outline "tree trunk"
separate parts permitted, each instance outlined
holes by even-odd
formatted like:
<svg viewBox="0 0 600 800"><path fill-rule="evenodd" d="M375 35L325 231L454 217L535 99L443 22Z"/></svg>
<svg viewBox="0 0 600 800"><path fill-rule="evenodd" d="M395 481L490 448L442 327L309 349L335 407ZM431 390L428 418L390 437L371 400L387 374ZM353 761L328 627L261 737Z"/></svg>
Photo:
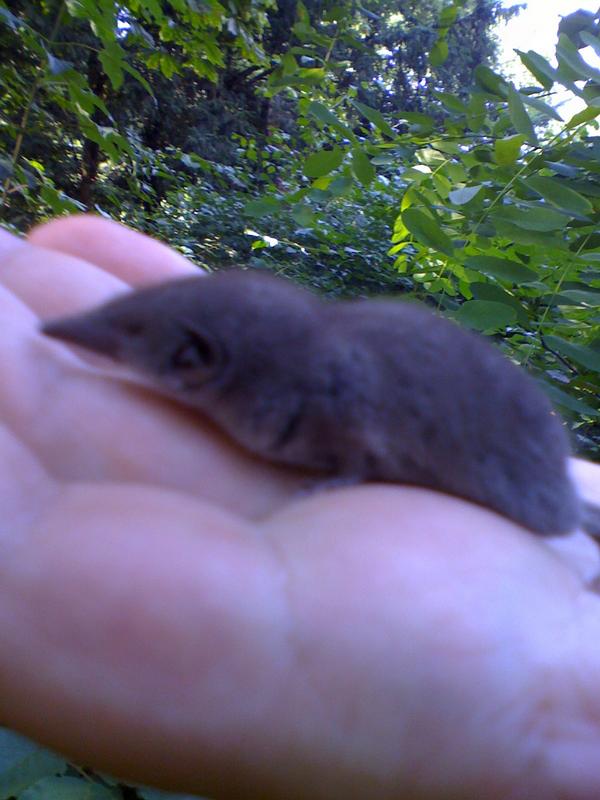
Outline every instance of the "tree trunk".
<svg viewBox="0 0 600 800"><path fill-rule="evenodd" d="M81 177L77 193L77 198L89 208L94 204L94 191L100 160L100 147L98 143L86 138L84 142L81 163ZM95 95L104 99L106 84L106 78L96 53L91 52L88 61L88 84ZM101 112L96 108L91 117L92 121L97 123L101 121Z"/></svg>

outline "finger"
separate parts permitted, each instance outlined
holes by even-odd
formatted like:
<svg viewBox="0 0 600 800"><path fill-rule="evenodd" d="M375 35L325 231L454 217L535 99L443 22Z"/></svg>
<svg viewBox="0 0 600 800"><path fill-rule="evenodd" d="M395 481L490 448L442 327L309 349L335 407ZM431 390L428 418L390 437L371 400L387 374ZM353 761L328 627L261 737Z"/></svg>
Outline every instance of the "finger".
<svg viewBox="0 0 600 800"><path fill-rule="evenodd" d="M12 249L3 261L0 273L0 283L42 319L86 309L106 300L127 289L127 285L115 276L88 262L45 248L26 243L21 247Z"/></svg>
<svg viewBox="0 0 600 800"><path fill-rule="evenodd" d="M198 270L187 259L166 245L113 221L94 215L81 215L58 219L35 228L29 233L29 240L35 244L86 260L98 266L132 286L148 284L187 275Z"/></svg>
<svg viewBox="0 0 600 800"><path fill-rule="evenodd" d="M8 289L3 289L1 285L3 279L11 269L11 263L20 253L29 251L25 241L0 228L0 316L3 328L3 335L0 339L0 346L9 339L7 328L13 329L17 324L23 324L30 329L35 320L35 316L27 306L27 305Z"/></svg>
<svg viewBox="0 0 600 800"><path fill-rule="evenodd" d="M39 315L59 313L74 303L88 304L101 298L98 287L109 282L111 286L104 285L104 294L114 295L115 287L123 285L112 276L95 267L88 266L96 276L86 275L86 263L71 259L64 265L68 269L62 270L51 264L52 259L61 258L58 254L50 254L50 260L44 258L51 252L30 245L25 241L0 230L0 316L3 334L0 338L0 363L2 367L2 380L0 384L0 418L16 437L29 443L43 459L43 447L38 446L40 437L47 446L48 430L47 422L58 405L57 398L63 399L64 376L76 365L83 366L75 354L51 341L42 339L38 334ZM65 281L71 271L84 278L80 283ZM64 449L59 447L56 454L64 454ZM83 299L88 290L87 300ZM53 461L46 458L45 463Z"/></svg>

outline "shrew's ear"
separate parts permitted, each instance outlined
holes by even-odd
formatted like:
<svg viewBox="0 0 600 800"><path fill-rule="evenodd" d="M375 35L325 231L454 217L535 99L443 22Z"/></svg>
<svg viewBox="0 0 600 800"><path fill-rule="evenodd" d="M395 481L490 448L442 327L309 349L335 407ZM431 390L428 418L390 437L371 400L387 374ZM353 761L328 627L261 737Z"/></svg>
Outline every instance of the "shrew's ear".
<svg viewBox="0 0 600 800"><path fill-rule="evenodd" d="M171 365L174 370L181 371L193 370L210 373L217 367L222 360L222 354L221 349L213 337L195 326L183 323L184 335L179 345L173 352L171 356Z"/></svg>

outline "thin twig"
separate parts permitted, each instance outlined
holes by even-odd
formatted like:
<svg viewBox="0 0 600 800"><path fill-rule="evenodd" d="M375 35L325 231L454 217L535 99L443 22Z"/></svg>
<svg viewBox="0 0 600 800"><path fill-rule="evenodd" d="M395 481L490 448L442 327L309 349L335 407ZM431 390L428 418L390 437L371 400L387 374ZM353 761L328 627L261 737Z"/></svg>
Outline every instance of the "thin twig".
<svg viewBox="0 0 600 800"><path fill-rule="evenodd" d="M548 345L543 334L539 334L541 345L549 352L570 371L579 376L579 370L568 362L563 356Z"/></svg>

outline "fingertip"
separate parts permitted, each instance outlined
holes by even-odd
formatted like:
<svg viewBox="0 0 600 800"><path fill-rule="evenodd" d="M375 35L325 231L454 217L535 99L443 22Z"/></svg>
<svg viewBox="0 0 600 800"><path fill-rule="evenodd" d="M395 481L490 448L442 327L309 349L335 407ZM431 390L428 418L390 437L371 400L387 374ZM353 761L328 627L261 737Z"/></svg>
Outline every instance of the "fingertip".
<svg viewBox="0 0 600 800"><path fill-rule="evenodd" d="M96 265L115 275L131 285L144 285L190 274L197 270L187 259L166 245L146 235L133 230L118 222L91 213L58 218L33 228L28 237L31 243L83 259Z"/></svg>

